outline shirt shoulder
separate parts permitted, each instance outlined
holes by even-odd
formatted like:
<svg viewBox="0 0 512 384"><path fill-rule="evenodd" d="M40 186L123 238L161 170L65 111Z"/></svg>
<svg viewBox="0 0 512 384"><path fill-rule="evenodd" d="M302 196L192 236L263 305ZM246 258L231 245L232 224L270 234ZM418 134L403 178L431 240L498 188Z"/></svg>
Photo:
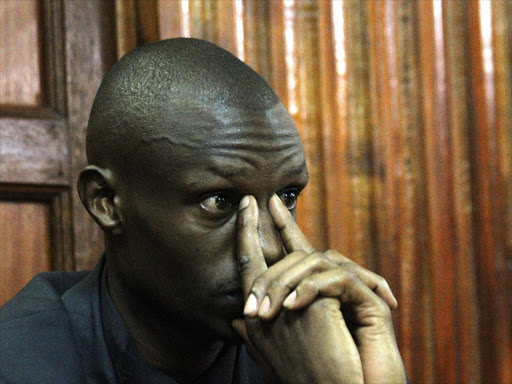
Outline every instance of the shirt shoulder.
<svg viewBox="0 0 512 384"><path fill-rule="evenodd" d="M37 275L13 298L0 308L0 326L3 326L5 323L26 318L41 312L61 311L63 309L61 301L61 296L78 283L86 276L88 272L45 272Z"/></svg>
<svg viewBox="0 0 512 384"><path fill-rule="evenodd" d="M81 383L83 377L80 373L82 369L79 356L68 313L60 298L70 289L80 282L88 274L83 272L50 272L39 274L12 299L0 309L0 384L21 383L40 383L44 382Z"/></svg>

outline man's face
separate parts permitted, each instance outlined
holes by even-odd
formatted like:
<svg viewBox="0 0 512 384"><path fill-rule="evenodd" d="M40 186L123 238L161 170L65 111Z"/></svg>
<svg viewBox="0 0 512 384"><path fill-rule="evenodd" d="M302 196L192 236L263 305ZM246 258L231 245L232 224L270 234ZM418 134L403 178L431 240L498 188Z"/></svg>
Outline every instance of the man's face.
<svg viewBox="0 0 512 384"><path fill-rule="evenodd" d="M230 324L232 320L242 315L243 301L235 255L236 222L239 201L246 195L254 195L260 208L259 234L264 254L268 264L272 264L284 256L280 239L268 210L268 201L274 193L278 194L294 215L297 196L308 182L304 155L296 129L290 117L281 104L269 110L249 113L231 107L185 118L184 124L190 123L186 133L167 130L169 122L164 112L159 120L159 127L142 140L133 160L139 165L122 183L119 192L123 215L123 241L127 244L125 257L114 266L132 295L136 295L145 306L141 311L146 320L170 328L187 328L212 337L232 338L234 334Z"/></svg>

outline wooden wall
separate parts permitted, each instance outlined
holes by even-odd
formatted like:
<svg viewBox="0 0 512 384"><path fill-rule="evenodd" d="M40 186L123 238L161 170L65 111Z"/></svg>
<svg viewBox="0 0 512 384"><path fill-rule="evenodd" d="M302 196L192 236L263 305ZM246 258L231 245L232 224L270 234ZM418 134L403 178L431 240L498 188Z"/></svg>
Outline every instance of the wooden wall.
<svg viewBox="0 0 512 384"><path fill-rule="evenodd" d="M4 304L38 272L54 269L90 269L103 251L102 233L84 209L76 192L76 176L86 164L84 143L88 117L94 96L107 68L115 62L115 10L114 3L101 0L66 1L62 0L0 0L0 305Z"/></svg>
<svg viewBox="0 0 512 384"><path fill-rule="evenodd" d="M312 180L300 202L300 225L319 248L333 247L387 277L401 304L394 315L401 348L412 383L491 383L508 384L512 382L512 152L512 2L499 0L435 1L386 0L374 1L303 0L175 1L162 0L138 1L117 1L118 56L138 45L170 37L189 36L210 40L238 55L267 79L290 110L302 134Z"/></svg>

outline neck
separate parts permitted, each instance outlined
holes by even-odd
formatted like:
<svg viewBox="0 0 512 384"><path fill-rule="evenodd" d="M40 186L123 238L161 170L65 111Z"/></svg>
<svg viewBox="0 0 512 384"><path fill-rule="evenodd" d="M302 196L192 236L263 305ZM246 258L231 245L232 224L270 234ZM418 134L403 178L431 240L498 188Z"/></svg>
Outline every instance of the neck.
<svg viewBox="0 0 512 384"><path fill-rule="evenodd" d="M107 275L109 291L115 306L129 330L130 334L134 341L140 358L147 363L162 371L179 382L186 383L191 382L202 375L216 360L224 344L221 340L204 337L195 330L170 321L162 321L161 314L155 313L155 309L145 301L137 297L132 297L123 285L122 280L116 276L113 268L108 268L108 258L107 261Z"/></svg>

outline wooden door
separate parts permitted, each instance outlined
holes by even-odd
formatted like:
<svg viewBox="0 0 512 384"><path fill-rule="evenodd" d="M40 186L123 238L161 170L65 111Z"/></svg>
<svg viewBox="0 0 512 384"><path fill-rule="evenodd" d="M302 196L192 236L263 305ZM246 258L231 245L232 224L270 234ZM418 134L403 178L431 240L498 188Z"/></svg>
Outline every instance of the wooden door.
<svg viewBox="0 0 512 384"><path fill-rule="evenodd" d="M115 58L115 41L111 25L113 14L112 5L101 1L21 0L1 0L0 5L0 305L10 298L38 272L59 269L89 269L101 252L102 244L100 234L81 206L75 190L76 173L85 165L84 139L88 115L94 95L105 71Z"/></svg>

